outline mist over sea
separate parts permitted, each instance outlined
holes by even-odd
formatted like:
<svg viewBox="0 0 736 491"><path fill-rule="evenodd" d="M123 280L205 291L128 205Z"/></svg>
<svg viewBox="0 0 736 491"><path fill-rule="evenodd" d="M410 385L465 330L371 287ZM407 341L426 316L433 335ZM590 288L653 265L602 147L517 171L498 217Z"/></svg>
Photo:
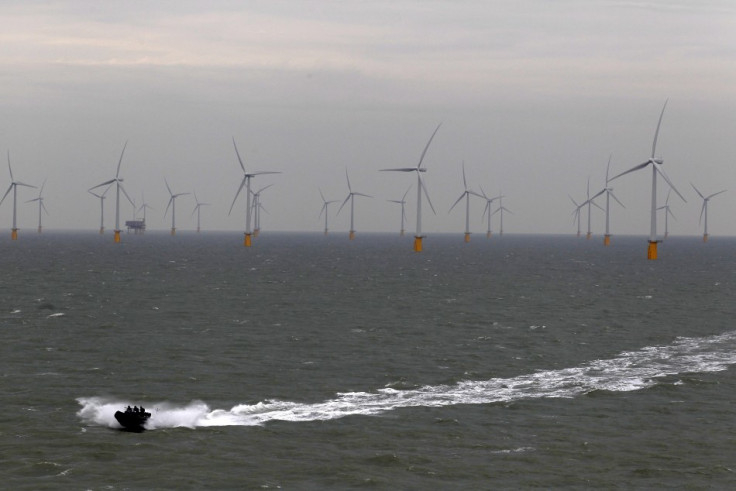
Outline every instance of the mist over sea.
<svg viewBox="0 0 736 491"><path fill-rule="evenodd" d="M412 236L360 233L350 242L346 233L317 234L263 233L246 249L239 233L124 235L122 244L90 232L28 232L15 241L0 236L2 276L0 283L0 474L7 489L512 489L525 488L724 489L736 487L734 395L736 391L736 253L736 238L673 237L660 244L658 261L646 260L646 238L614 236L610 247L603 247L601 237L493 235L478 234L466 245L461 234L427 236L422 254L412 252ZM147 432L122 432L112 414L128 405L143 405L153 414Z"/></svg>

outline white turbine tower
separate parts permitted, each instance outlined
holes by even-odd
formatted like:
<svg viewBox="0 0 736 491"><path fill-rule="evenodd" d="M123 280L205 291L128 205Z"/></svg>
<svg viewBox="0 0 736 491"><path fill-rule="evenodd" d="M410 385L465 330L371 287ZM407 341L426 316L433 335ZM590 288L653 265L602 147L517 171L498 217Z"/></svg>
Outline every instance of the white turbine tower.
<svg viewBox="0 0 736 491"><path fill-rule="evenodd" d="M46 180L45 179L40 189L39 194L37 198L26 201L26 203L34 202L38 202L38 233L41 234L42 232L42 211L48 215L48 212L43 201L45 200L42 195Z"/></svg>
<svg viewBox="0 0 736 491"><path fill-rule="evenodd" d="M17 224L17 186L23 186L33 188L37 188L34 186L20 182L21 181L15 181L10 163L9 150L8 153L8 165L11 179L11 183L8 189L2 199L0 199L0 206L12 189L13 193L13 216L11 234L11 240L17 240L18 231Z"/></svg>
<svg viewBox="0 0 736 491"><path fill-rule="evenodd" d="M120 172L120 168L124 152L127 146L127 141L126 141L119 160L115 178L102 183L89 189L90 193L94 189L115 183L116 187L116 206L115 219L114 242L119 243L120 241L120 194L121 190L130 203L133 204L132 200L128 195L122 185L123 179L119 176Z"/></svg>
<svg viewBox="0 0 736 491"><path fill-rule="evenodd" d="M200 233L200 215L201 207L204 206L208 206L211 204L207 203L199 202L197 197L196 192L194 192L195 204L196 202L194 209L192 213L193 216L196 211L197 215L197 233Z"/></svg>
<svg viewBox="0 0 736 491"><path fill-rule="evenodd" d="M629 173L646 167L652 165L652 185L651 208L651 217L649 241L647 256L649 260L657 260L657 248L656 211L657 210L656 193L657 174L661 175L662 177L681 199L686 202L684 197L677 190L661 168L663 161L661 158L655 158L656 144L663 116L667 104L667 100L662 109L654 136L651 157L646 161L612 178L612 180Z"/></svg>
<svg viewBox="0 0 736 491"><path fill-rule="evenodd" d="M423 238L421 228L421 216L422 194L423 192L431 209L436 215L422 178L420 174L427 171L422 166L423 160L430 145L441 125L440 123L430 137L420 157L418 165L415 167L401 168L381 169L382 171L417 172L417 212L416 231L414 243L414 252L422 252L422 240Z"/></svg>
<svg viewBox="0 0 736 491"><path fill-rule="evenodd" d="M463 192L449 210L448 213L450 213L455 206L465 197L466 217L465 223L464 242L470 242L469 217L469 201L471 194L478 197L483 198L485 197L475 192L468 188L467 183L465 171L464 162L462 163L462 169L464 188Z"/></svg>
<svg viewBox="0 0 736 491"><path fill-rule="evenodd" d="M350 201L350 222L349 239L353 240L355 235L354 222L354 199L355 195L372 198L372 196L365 194L357 192L352 191L351 185L349 179L347 168L346 169L346 178L349 192L346 198L338 210L338 215L347 202Z"/></svg>
<svg viewBox="0 0 736 491"><path fill-rule="evenodd" d="M658 210L663 209L665 210L664 215L665 213L665 221L664 238L667 238L669 234L668 229L668 217L672 215L672 218L676 220L674 213L670 211L669 201L671 190L669 190L666 198L665 205L658 207Z"/></svg>
<svg viewBox="0 0 736 491"><path fill-rule="evenodd" d="M499 228L499 235L502 236L503 234L503 216L504 212L512 213L513 214L510 210L504 207L502 203L502 198L505 197L501 195L500 197L499 195L499 208L496 209L492 214L499 213L500 217Z"/></svg>
<svg viewBox="0 0 736 491"><path fill-rule="evenodd" d="M606 201L605 214L606 214L604 242L604 246L610 246L610 198L612 197L618 203L625 208L623 204L613 193L613 188L609 186L610 179L609 178L609 172L611 160L611 157L609 157L606 174L606 184L604 188L591 198L593 200L597 197L605 193L606 195Z"/></svg>
<svg viewBox="0 0 736 491"><path fill-rule="evenodd" d="M485 193L481 186L481 191L482 197L486 200L486 204L484 210L481 220L487 215L487 230L486 237L490 238L492 234L491 227L492 206L492 202L503 197L499 195L490 199Z"/></svg>
<svg viewBox="0 0 736 491"><path fill-rule="evenodd" d="M405 222L406 218L405 207L406 202L405 200L408 193L412 186L409 187L400 200L386 200L393 203L401 204L400 236L404 236L405 232Z"/></svg>
<svg viewBox="0 0 736 491"><path fill-rule="evenodd" d="M328 208L329 204L339 202L339 200L331 200L329 201L325 199L324 195L320 189L318 189L321 197L323 201L323 205L321 209L319 217L320 219L323 212L325 214L325 218L324 235L328 235Z"/></svg>
<svg viewBox="0 0 736 491"><path fill-rule="evenodd" d="M274 171L246 172L245 167L238 151L237 146L233 136L233 143L238 160L242 170L243 170L244 176L234 198L228 215L231 213L235 203L240 193L245 186L246 190L246 226L244 242L244 247L251 247L252 243L251 220L251 191L250 182L252 177L264 174L276 174L281 173Z"/></svg>
<svg viewBox="0 0 736 491"><path fill-rule="evenodd" d="M708 237L708 203L710 199L717 195L725 192L725 189L707 196L704 196L691 182L691 185L696 192L701 198L703 201L699 222L704 222L704 226L703 241L707 243Z"/></svg>
<svg viewBox="0 0 736 491"><path fill-rule="evenodd" d="M168 191L170 195L170 199L167 205L164 216L165 217L167 213L170 205L172 209L172 222L170 235L174 236L176 232L175 221L175 208L176 198L181 196L191 194L187 192L185 193L180 193L174 194L169 186L165 178L165 183Z"/></svg>

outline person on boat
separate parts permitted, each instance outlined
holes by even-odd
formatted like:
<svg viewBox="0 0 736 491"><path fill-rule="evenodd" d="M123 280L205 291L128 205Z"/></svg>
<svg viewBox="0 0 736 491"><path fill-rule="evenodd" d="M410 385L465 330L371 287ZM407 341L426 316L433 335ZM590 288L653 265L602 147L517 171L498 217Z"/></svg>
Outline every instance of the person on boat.
<svg viewBox="0 0 736 491"><path fill-rule="evenodd" d="M136 406L134 406L133 411L134 413L138 413L139 412L139 408Z"/></svg>
<svg viewBox="0 0 736 491"><path fill-rule="evenodd" d="M128 405L125 412L127 413L131 413L132 411L131 407Z"/></svg>

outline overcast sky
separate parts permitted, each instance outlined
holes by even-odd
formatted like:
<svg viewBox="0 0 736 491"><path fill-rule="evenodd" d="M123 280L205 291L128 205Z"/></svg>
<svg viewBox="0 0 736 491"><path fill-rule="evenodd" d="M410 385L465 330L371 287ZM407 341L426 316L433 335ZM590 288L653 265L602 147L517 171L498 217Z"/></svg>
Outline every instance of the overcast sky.
<svg viewBox="0 0 736 491"><path fill-rule="evenodd" d="M166 177L174 192L196 192L200 201L212 204L202 210L203 229L245 230L245 201L239 198L230 216L228 212L243 175L231 142L234 137L248 171L282 171L253 179L253 188L274 184L263 193L262 230L321 231L319 188L329 200L345 200L347 168L353 189L375 198L356 198L355 227L358 232L399 230L399 207L387 200L400 199L409 186L407 230L414 231L416 180L412 174L380 173L381 168L415 166L430 134L443 123L425 157L427 187L437 214L424 207L424 232L463 232L464 206L447 212L463 190L461 166L464 161L469 185L490 195L505 194L505 233L575 233L569 196L583 202L589 177L593 194L602 188L610 155L613 175L648 159L661 106L669 98L656 150L667 173L687 201L669 199L677 221L670 221L670 233L692 235L703 233L698 221L702 203L690 183L706 194L729 189L710 203L709 232L713 235L736 235L736 184L736 4L729 0L560 0L224 1L94 1L0 2L0 150L9 151L15 179L40 186L45 178L46 229L97 229L100 205L86 190L113 177L123 144L128 141L120 172L126 189L140 206L142 192L149 206L148 229L168 229ZM651 174L640 170L611 183L626 208L612 208L612 234L648 234ZM19 187L19 227L28 234L37 226L36 190ZM196 228L192 195L177 200L177 229ZM338 234L349 229L349 206L336 215L339 203L330 209L330 229ZM471 201L471 230L483 234L482 200ZM0 207L0 228L11 228L11 195ZM114 195L106 201L106 228L114 226ZM603 234L604 214L594 211L593 233ZM0 184L3 194L11 181L5 165L1 165ZM132 205L121 205L123 219L132 219ZM660 181L660 201L663 205L667 186Z"/></svg>

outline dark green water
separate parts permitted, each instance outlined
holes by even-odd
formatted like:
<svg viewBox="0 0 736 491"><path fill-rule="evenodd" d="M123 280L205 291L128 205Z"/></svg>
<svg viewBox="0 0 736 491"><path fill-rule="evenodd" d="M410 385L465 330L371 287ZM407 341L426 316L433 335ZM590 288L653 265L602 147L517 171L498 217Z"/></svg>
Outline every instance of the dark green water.
<svg viewBox="0 0 736 491"><path fill-rule="evenodd" d="M7 489L336 489L363 487L378 489L657 488L731 488L736 486L734 403L736 240L676 238L661 244L659 261L645 260L646 240L616 236L611 247L573 237L474 237L469 245L459 236L429 236L422 254L411 252L411 238L363 234L350 243L345 236L263 234L246 250L238 233L125 236L122 245L92 234L24 234L15 242L1 238L0 353L0 474ZM120 432L112 413L127 405L142 404L153 413L148 432Z"/></svg>

